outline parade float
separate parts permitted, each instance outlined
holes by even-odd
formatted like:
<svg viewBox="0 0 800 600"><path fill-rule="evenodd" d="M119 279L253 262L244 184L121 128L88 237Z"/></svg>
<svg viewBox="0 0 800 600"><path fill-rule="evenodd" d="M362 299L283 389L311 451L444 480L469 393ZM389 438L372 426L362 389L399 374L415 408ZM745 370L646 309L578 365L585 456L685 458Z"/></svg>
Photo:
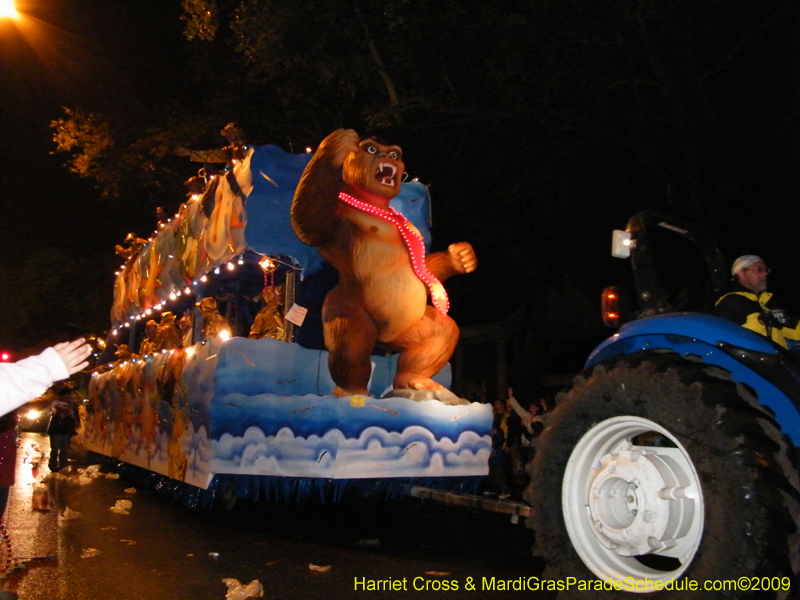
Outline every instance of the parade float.
<svg viewBox="0 0 800 600"><path fill-rule="evenodd" d="M534 553L548 561L543 577L565 599L602 589L611 599L652 592L656 597L703 582L705 591L731 590L731 597L789 597L797 585L800 490L796 461L800 436L800 373L797 355L740 326L711 315L702 303L691 312L679 309L662 288L652 253L652 231L665 230L699 246L715 293L724 284L726 265L715 245L694 226L651 211L632 217L626 232L614 232L614 256L630 256L639 309L624 310L617 287L604 292L603 320L619 329L588 357L585 370L558 397L537 440L524 504L473 495L491 456L491 407L462 400L450 392L447 361L457 329L447 315L448 301L441 281L476 267L470 246L454 243L447 252L430 254L429 193L417 182L399 183L404 167L400 150L341 131L328 136L314 155L288 155L276 147L247 148L220 176L211 178L146 240L132 236L118 252L128 258L117 276L109 342L118 356L92 377L83 435L86 447L113 467L195 506L239 498L297 501L311 496L338 502L351 489L372 497L417 496L522 516L535 534Z"/></svg>
<svg viewBox="0 0 800 600"><path fill-rule="evenodd" d="M106 462L147 477L158 486L181 492L189 503L209 503L214 497L295 500L312 494L335 501L354 485L401 495L412 484L470 492L489 470L491 407L462 400L450 392L449 358L459 333L446 313L446 295L439 279L475 268L469 244L451 246L451 252L430 254L429 195L425 184L400 181L405 174L395 146L389 158L378 143L359 144L354 132L347 132L335 145L327 139L316 153L288 154L275 146L239 147L223 171L189 180L187 198L173 218L162 217L149 240L132 235L116 250L125 260L116 276L108 346L115 356L92 375L82 436L85 448ZM427 355L394 331L368 326L358 315L340 312L356 296L401 313L400 329L444 331L451 339ZM395 224L339 200L339 168L348 154L381 161L375 173L356 173L373 166L344 166L366 179L345 188L355 195L374 184L383 197L367 191L361 196L371 208L393 217ZM359 240L332 239L327 233L340 217L345 229L367 228ZM375 280L388 272L387 246L398 271L376 287ZM365 268L364 245L378 244L371 263ZM337 248L362 246L357 260ZM345 356L354 344L367 350L356 358ZM416 373L398 383L398 368ZM392 322L391 315L379 314L380 323ZM392 173L380 171L393 159ZM425 296L432 293L434 306L428 305ZM316 185L329 186L327 197ZM317 204L309 213L302 204Z"/></svg>

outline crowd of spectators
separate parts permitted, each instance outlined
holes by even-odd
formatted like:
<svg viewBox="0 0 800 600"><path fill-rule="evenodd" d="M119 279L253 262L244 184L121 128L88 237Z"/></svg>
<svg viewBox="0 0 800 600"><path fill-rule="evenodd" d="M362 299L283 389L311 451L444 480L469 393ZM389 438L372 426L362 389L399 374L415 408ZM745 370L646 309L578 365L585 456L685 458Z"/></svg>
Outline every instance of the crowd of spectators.
<svg viewBox="0 0 800 600"><path fill-rule="evenodd" d="M492 453L489 462L489 473L484 486L484 494L505 499L519 500L528 482L528 476L524 468L532 458L534 450L534 440L541 432L543 428L542 421L543 415L548 409L547 401L543 398L524 407L514 396L513 389L509 387L507 398L495 400L493 404Z"/></svg>

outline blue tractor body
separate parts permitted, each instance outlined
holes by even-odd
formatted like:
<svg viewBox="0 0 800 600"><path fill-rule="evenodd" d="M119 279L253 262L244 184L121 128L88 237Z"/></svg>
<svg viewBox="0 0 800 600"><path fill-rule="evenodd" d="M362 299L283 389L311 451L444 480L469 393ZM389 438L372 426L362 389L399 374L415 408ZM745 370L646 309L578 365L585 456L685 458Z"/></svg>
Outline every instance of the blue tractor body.
<svg viewBox="0 0 800 600"><path fill-rule="evenodd" d="M789 436L795 446L800 446L800 371L794 353L784 351L760 335L721 318L701 313L669 313L632 321L623 325L618 332L597 347L586 361L586 369L617 355L647 350L669 350L687 358L726 369L735 381L754 390L759 401L771 410L783 433Z"/></svg>

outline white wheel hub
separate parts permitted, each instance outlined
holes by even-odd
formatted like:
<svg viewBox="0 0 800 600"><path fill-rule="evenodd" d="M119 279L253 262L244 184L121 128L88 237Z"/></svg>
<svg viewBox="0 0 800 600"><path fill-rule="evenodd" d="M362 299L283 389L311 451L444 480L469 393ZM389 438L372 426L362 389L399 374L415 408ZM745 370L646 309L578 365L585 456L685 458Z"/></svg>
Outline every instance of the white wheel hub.
<svg viewBox="0 0 800 600"><path fill-rule="evenodd" d="M572 543L582 560L593 573L602 579L666 580L679 577L691 561L699 545L703 528L703 498L698 476L687 452L674 436L656 423L639 417L623 416L606 420L592 427L576 445L566 467L562 489L562 504L565 522ZM647 567L635 557L652 553L674 559L667 571ZM671 448L660 445L634 445L633 438L651 432L666 438ZM638 591L649 591L643 586Z"/></svg>

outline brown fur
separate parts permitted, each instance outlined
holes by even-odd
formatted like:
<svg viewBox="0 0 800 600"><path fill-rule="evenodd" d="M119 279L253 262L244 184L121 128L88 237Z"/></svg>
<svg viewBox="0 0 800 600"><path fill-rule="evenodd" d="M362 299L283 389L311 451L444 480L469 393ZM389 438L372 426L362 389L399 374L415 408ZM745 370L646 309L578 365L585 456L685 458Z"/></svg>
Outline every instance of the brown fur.
<svg viewBox="0 0 800 600"><path fill-rule="evenodd" d="M325 341L329 354L329 368L336 386L333 395L368 394L367 386L371 371L370 354L375 345L400 353L394 385L396 389L436 390L443 387L430 378L449 361L458 339L458 328L453 320L427 304L427 289L413 271L406 246L394 225L339 202L338 169L343 168L343 190L361 201L388 210L390 199L399 193L404 167L401 148L360 139L354 130L337 130L326 137L306 169L296 191L292 208L292 225L299 238L307 244L316 246L323 257L337 269L340 279L338 285L326 296L322 313ZM471 245L463 242L449 246L448 251L425 257L428 268L441 282L454 274L472 272L477 264ZM380 182L376 176L380 163L395 167L393 176Z"/></svg>

